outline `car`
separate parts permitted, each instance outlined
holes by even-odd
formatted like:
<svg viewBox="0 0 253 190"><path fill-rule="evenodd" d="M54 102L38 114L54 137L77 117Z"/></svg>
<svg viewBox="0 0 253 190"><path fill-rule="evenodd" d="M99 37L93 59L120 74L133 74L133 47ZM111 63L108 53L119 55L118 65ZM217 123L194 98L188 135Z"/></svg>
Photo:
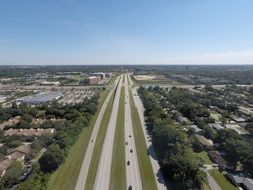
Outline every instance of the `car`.
<svg viewBox="0 0 253 190"><path fill-rule="evenodd" d="M127 165L130 165L130 161L127 161Z"/></svg>
<svg viewBox="0 0 253 190"><path fill-rule="evenodd" d="M128 145L128 142L124 143L127 145Z"/></svg>
<svg viewBox="0 0 253 190"><path fill-rule="evenodd" d="M128 190L132 190L132 186L130 185L128 188Z"/></svg>
<svg viewBox="0 0 253 190"><path fill-rule="evenodd" d="M133 151L134 150L130 149L130 153L133 153Z"/></svg>
<svg viewBox="0 0 253 190"><path fill-rule="evenodd" d="M131 138L131 135L128 136Z"/></svg>

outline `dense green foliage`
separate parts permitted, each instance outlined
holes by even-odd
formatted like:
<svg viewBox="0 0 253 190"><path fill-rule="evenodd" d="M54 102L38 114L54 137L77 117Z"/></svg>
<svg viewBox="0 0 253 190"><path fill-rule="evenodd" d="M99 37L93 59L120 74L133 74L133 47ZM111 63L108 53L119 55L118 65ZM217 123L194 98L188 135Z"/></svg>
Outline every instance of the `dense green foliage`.
<svg viewBox="0 0 253 190"><path fill-rule="evenodd" d="M186 134L178 129L177 126L173 125L167 114L164 113L155 96L147 90L141 87L139 90L145 109L145 115L148 119L146 121L150 132L152 136L152 141L159 160L159 162L165 175L168 179L172 180L176 183L180 184L179 186L183 189L190 189L195 188L200 189L205 178L205 174L199 170L197 160L194 156L190 146L190 142Z"/></svg>

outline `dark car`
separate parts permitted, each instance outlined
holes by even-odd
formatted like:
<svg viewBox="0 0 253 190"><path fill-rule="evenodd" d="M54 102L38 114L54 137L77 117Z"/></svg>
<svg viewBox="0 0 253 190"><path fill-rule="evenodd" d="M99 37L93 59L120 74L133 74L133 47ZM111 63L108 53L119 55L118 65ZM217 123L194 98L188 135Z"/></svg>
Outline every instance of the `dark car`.
<svg viewBox="0 0 253 190"><path fill-rule="evenodd" d="M127 165L130 165L130 161L127 161Z"/></svg>
<svg viewBox="0 0 253 190"><path fill-rule="evenodd" d="M133 153L133 151L134 150L130 149L130 153Z"/></svg>
<svg viewBox="0 0 253 190"><path fill-rule="evenodd" d="M127 145L128 145L128 142L124 143Z"/></svg>
<svg viewBox="0 0 253 190"><path fill-rule="evenodd" d="M132 186L130 185L128 188L128 190L132 190Z"/></svg>

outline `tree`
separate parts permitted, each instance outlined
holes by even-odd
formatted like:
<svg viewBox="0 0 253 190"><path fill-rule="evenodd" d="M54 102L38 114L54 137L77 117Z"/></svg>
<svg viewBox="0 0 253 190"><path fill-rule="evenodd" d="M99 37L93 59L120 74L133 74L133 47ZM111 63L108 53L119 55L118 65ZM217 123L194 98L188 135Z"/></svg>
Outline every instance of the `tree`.
<svg viewBox="0 0 253 190"><path fill-rule="evenodd" d="M60 149L59 145L53 145L55 144L51 145L50 145L46 152L44 154L39 160L39 164L40 164L41 171L46 172L51 172L57 169L59 166L64 160L65 154L64 156L64 151Z"/></svg>
<svg viewBox="0 0 253 190"><path fill-rule="evenodd" d="M11 166L6 172L4 176L4 179L7 186L13 185L13 184L17 183L22 174L23 170L22 172L22 163L17 161L16 161L14 162L13 162Z"/></svg>

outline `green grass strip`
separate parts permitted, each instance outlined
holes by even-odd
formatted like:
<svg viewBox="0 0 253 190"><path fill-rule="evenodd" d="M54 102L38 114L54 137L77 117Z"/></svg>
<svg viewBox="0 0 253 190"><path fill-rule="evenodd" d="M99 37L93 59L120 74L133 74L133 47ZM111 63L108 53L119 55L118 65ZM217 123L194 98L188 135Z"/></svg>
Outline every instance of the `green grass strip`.
<svg viewBox="0 0 253 190"><path fill-rule="evenodd" d="M107 128L111 114L114 98L114 94L113 94L108 104L103 117L101 123L98 133L93 152L88 174L86 182L85 189L88 190L93 189L94 183L95 183L95 179L99 163L101 153L104 141L105 136L106 134Z"/></svg>
<svg viewBox="0 0 253 190"><path fill-rule="evenodd" d="M208 171L210 174L218 184L222 190L228 190L226 189L232 190L236 190L237 188L230 183L220 171L216 170L210 170Z"/></svg>
<svg viewBox="0 0 253 190"><path fill-rule="evenodd" d="M98 109L95 115L93 116L92 117L88 127L85 127L80 134L79 137L76 142L71 148L65 161L51 176L48 185L48 190L66 190L75 189L75 186L80 170L83 160L90 138L93 128L99 112L107 96L108 96L109 90L106 90L101 92L99 102Z"/></svg>
<svg viewBox="0 0 253 190"><path fill-rule="evenodd" d="M126 88L122 87L120 97L120 101L118 113L116 128L114 140L113 151L112 162L111 171L110 186L110 190L116 190L120 189L121 190L125 190L126 188L126 173L125 162L125 158L124 129L124 122L125 116L124 118L125 112L125 89Z"/></svg>
<svg viewBox="0 0 253 190"><path fill-rule="evenodd" d="M156 190L157 188L153 171L150 160L147 153L147 147L145 142L145 138L143 133L138 111L134 103L133 96L131 92L129 92L130 102L131 108L131 112L133 128L135 141L136 148L139 166L143 189L149 189Z"/></svg>

